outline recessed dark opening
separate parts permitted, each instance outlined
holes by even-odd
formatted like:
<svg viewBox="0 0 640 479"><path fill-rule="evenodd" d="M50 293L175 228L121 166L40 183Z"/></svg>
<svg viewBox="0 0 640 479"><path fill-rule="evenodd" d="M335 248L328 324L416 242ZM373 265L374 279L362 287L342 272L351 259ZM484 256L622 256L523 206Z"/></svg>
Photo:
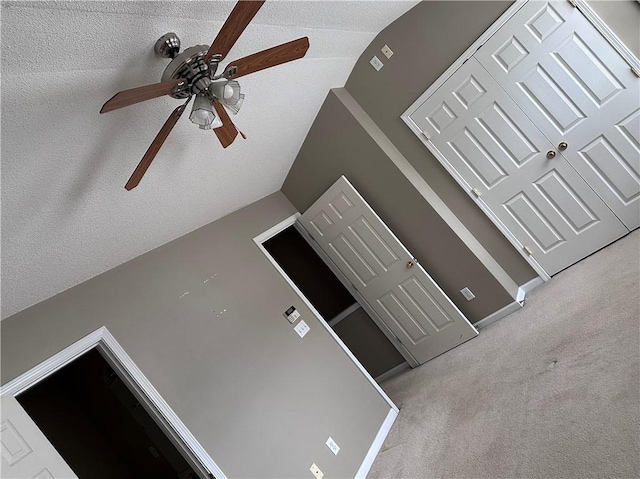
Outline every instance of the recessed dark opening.
<svg viewBox="0 0 640 479"><path fill-rule="evenodd" d="M164 478L193 479L198 477L181 454L147 412L127 386L95 348L80 357L18 396L18 401L80 479L113 479Z"/></svg>
<svg viewBox="0 0 640 479"><path fill-rule="evenodd" d="M340 282L329 268L294 227L289 227L263 243L266 250L272 255L287 274L324 318L329 320L356 302L352 295Z"/></svg>
<svg viewBox="0 0 640 479"><path fill-rule="evenodd" d="M350 307L356 305L356 300L299 232L292 225L264 242L263 246L292 281L326 321L364 367L374 378L405 362L403 357L363 309L351 310ZM340 321L335 320L336 317L343 317ZM345 311L350 313L345 316Z"/></svg>

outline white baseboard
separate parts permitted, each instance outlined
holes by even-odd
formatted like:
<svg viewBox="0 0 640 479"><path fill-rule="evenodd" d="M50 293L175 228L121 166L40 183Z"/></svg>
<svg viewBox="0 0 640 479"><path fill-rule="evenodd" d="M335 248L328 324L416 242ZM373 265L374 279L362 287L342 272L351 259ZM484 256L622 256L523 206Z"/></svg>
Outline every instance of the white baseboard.
<svg viewBox="0 0 640 479"><path fill-rule="evenodd" d="M541 277L537 277L520 286L517 293L516 300L490 315L472 325L478 329L481 329L512 313L517 311L523 307L526 296L528 292L543 284L545 282Z"/></svg>
<svg viewBox="0 0 640 479"><path fill-rule="evenodd" d="M518 301L514 301L497 311L477 322L472 325L479 330L488 326L489 325L522 308L524 306Z"/></svg>
<svg viewBox="0 0 640 479"><path fill-rule="evenodd" d="M533 279L522 285L518 288L518 292L517 294L516 301L523 303L526 297L526 293L532 290L541 285L545 282L542 277L537 277Z"/></svg>
<svg viewBox="0 0 640 479"><path fill-rule="evenodd" d="M365 479L387 436L391 428L397 417L398 413L395 409L390 409L389 413L380 428L366 456L355 477L357 479Z"/></svg>
<svg viewBox="0 0 640 479"><path fill-rule="evenodd" d="M390 370L376 377L375 380L378 384L400 373L405 370L412 368L405 360L404 362L396 366Z"/></svg>

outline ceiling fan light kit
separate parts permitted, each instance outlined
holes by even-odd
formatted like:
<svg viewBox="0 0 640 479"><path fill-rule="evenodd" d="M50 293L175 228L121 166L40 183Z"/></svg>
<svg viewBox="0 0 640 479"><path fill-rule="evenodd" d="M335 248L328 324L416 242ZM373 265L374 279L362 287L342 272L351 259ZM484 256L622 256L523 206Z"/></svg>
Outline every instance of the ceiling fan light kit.
<svg viewBox="0 0 640 479"><path fill-rule="evenodd" d="M103 113L166 95L176 99L187 100L183 105L175 109L142 159L125 188L129 191L137 185L156 155L159 149L186 107L191 98L195 98L189 119L201 129L212 129L225 149L236 139L239 131L228 116L227 109L237 115L245 97L236 78L301 58L306 54L309 44L307 36L302 38L261 51L229 63L221 74L216 75L219 63L224 59L249 23L261 7L265 0L239 0L211 45L198 45L190 47L180 53L181 42L176 34L172 32L165 34L155 42L154 51L159 57L171 59L158 83L119 92L104 104L99 113Z"/></svg>
<svg viewBox="0 0 640 479"><path fill-rule="evenodd" d="M207 95L197 95L192 108L192 111L189 117L190 121L198 125L202 129L209 129L218 128L223 126L222 122L213 110L213 100Z"/></svg>

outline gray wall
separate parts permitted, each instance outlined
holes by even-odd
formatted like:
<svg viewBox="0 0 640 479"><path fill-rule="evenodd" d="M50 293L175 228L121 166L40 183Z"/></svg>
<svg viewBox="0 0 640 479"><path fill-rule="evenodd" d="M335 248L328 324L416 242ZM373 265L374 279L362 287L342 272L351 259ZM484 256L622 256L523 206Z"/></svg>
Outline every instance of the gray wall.
<svg viewBox="0 0 640 479"><path fill-rule="evenodd" d="M512 1L425 1L413 8L382 31L364 52L356 64L345 86L348 92L454 213L518 285L537 276L520 255L399 118L403 112L511 5ZM391 164L363 135L360 125L348 118L349 114L339 103L334 94L330 92L281 190L302 212L343 173L347 176L427 269L457 305L474 322L511 301L504 290L475 259L468 250ZM589 2L610 25L614 32L636 52L640 51L640 5L634 0ZM477 298L467 304L458 291L468 285ZM386 65L377 73L368 62L376 54ZM386 44L394 51L389 60L379 50Z"/></svg>
<svg viewBox="0 0 640 479"><path fill-rule="evenodd" d="M640 4L635 0L618 0L596 1L587 0L589 5L607 24L625 45L634 53L636 57L640 57Z"/></svg>
<svg viewBox="0 0 640 479"><path fill-rule="evenodd" d="M300 211L305 211L343 173L437 282L472 322L479 320L508 304L513 300L495 279L424 199L332 91L328 96L316 118L284 183L282 191ZM477 297L468 303L459 291L467 285Z"/></svg>
<svg viewBox="0 0 640 479"><path fill-rule="evenodd" d="M354 68L345 86L352 96L472 233L519 285L536 276L519 254L402 121L399 116L511 5L512 1L423 1L382 31L363 53ZM589 1L591 6L636 55L640 55L640 4L634 0ZM386 64L378 73L368 62L375 54ZM380 50L386 43L395 54L389 59L383 56Z"/></svg>
<svg viewBox="0 0 640 479"><path fill-rule="evenodd" d="M428 183L518 285L536 277L534 272L502 235L467 196L400 119L402 113L462 52L508 8L509 2L429 2L419 4L380 33L357 62L345 88ZM508 293L424 199L341 103L334 93L330 92L309 133L282 187L282 191L300 211L305 211L342 173L348 178L469 319L474 323L514 301ZM374 54L381 56L380 49L386 42L395 53L380 72L375 72L368 62ZM468 286L477 297L468 303L458 291Z"/></svg>
<svg viewBox="0 0 640 479"><path fill-rule="evenodd" d="M493 225L454 180L401 120L400 115L510 6L511 2L491 1L427 1L419 4L382 31L365 51L356 64L346 84L346 89L448 206L513 279L519 285L535 277L535 273L507 240ZM375 71L368 62L375 54L386 64L379 72ZM386 43L395 54L387 60L379 51Z"/></svg>
<svg viewBox="0 0 640 479"><path fill-rule="evenodd" d="M359 308L333 327L335 332L360 361L365 365L372 376L377 377L405 362L404 358L390 342L371 318L363 309Z"/></svg>
<svg viewBox="0 0 640 479"><path fill-rule="evenodd" d="M315 461L327 477L353 477L390 408L289 287L251 240L296 210L279 192L243 209L0 322L3 384L104 324L229 477L309 477L309 466ZM281 313L293 303L312 330L301 340ZM342 449L335 457L323 443L331 435Z"/></svg>

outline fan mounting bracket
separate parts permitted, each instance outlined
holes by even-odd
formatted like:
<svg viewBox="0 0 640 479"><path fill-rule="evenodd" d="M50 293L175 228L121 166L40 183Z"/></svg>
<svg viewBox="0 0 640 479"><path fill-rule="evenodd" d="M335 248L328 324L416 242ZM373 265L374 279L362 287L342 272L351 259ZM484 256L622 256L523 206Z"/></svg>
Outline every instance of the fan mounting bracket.
<svg viewBox="0 0 640 479"><path fill-rule="evenodd" d="M173 32L169 32L158 39L154 47L154 51L159 57L164 58L168 58L172 59L176 57L180 49L181 44L179 39L177 35Z"/></svg>

